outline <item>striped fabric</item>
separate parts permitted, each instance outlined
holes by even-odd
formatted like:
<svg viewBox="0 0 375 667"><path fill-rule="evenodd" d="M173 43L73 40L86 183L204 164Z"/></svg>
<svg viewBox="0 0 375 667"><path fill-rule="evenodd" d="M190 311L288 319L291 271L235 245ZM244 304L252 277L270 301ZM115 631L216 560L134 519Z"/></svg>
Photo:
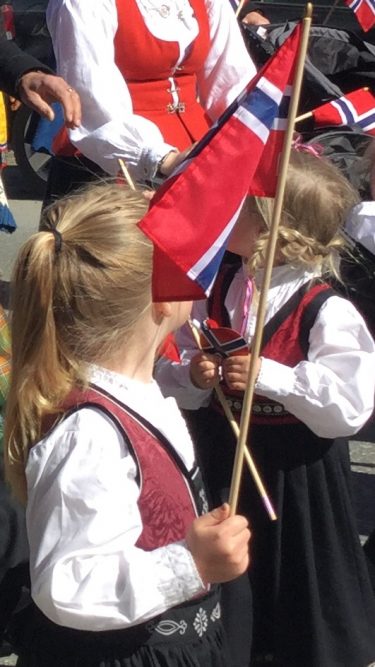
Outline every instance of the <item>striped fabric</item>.
<svg viewBox="0 0 375 667"><path fill-rule="evenodd" d="M8 325L4 310L0 304L0 406L3 405L8 389L10 377L10 337Z"/></svg>

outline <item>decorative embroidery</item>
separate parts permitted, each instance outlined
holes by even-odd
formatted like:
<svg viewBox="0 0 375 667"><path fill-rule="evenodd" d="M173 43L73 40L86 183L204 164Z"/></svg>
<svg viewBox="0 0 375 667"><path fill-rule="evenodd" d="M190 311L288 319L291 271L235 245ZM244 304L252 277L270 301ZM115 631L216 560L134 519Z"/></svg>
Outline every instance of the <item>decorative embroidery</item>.
<svg viewBox="0 0 375 667"><path fill-rule="evenodd" d="M199 496L202 502L202 512L203 514L207 513L209 509L209 505L206 497L205 490L202 488L199 492Z"/></svg>
<svg viewBox="0 0 375 667"><path fill-rule="evenodd" d="M214 623L215 622L221 618L221 606L219 602L215 605L215 606L211 613L210 617L212 622Z"/></svg>
<svg viewBox="0 0 375 667"><path fill-rule="evenodd" d="M164 636L169 636L177 632L181 635L185 634L187 627L187 623L183 620L177 622L170 619L166 619L161 621L157 624L152 623L148 624L147 628L150 633L155 631Z"/></svg>
<svg viewBox="0 0 375 667"><path fill-rule="evenodd" d="M273 415L282 416L286 416L290 414L286 411L282 405L277 403L269 403L271 404L263 403L255 403L252 407L253 414L258 415L262 414L268 416ZM227 398L228 406L234 411L239 413L242 409L242 401L235 399Z"/></svg>
<svg viewBox="0 0 375 667"><path fill-rule="evenodd" d="M204 609L200 607L199 611L197 613L193 623L194 628L199 636L200 637L202 637L205 632L207 631L208 623L208 619L207 614Z"/></svg>

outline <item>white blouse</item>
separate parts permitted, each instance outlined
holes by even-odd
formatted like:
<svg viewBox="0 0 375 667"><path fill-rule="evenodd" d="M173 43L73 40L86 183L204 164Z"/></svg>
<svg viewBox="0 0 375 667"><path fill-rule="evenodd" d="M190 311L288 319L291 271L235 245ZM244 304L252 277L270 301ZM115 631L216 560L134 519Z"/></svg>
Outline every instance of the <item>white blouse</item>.
<svg viewBox="0 0 375 667"><path fill-rule="evenodd" d="M262 358L261 368L255 388L257 393L279 402L319 436L328 438L350 436L357 432L371 415L374 405L375 381L375 345L362 317L350 302L338 296L331 296L321 307L309 336L308 358L292 368L270 359ZM197 352L189 327L185 326L177 334L177 343L182 353L181 364L163 359L159 360L156 370L156 377L165 396L175 396L180 408L195 409L208 404L211 391L198 389L190 382L190 360ZM300 287L314 277L313 273L288 266L274 267L267 303L266 323ZM245 275L240 269L229 288L225 302L234 329L242 316L243 299L239 299L238 295L245 290ZM252 306L247 320L245 337L250 345L255 330L256 312ZM207 318L207 306L205 300L194 304L192 317L200 322ZM262 271L258 271L255 279L257 286L261 287Z"/></svg>
<svg viewBox="0 0 375 667"><path fill-rule="evenodd" d="M138 507L139 488L136 482L136 465L120 433L111 420L95 408L83 408L58 425L51 434L32 448L29 455L26 472L28 485L27 523L30 546L30 562L33 599L45 615L57 624L84 630L110 630L139 624L205 590L192 557L184 541L146 552L135 545L142 531L142 522ZM189 469L194 465L193 446L184 421L173 399L164 399L156 382L144 384L94 366L91 380L108 391L144 416L169 439Z"/></svg>
<svg viewBox="0 0 375 667"><path fill-rule="evenodd" d="M346 233L355 241L357 241L375 256L375 201L364 201L353 207L346 220L344 228Z"/></svg>
<svg viewBox="0 0 375 667"><path fill-rule="evenodd" d="M114 175L118 172L118 158L122 158L131 169L136 179L150 178L154 174L157 162L174 147L165 143L157 126L147 119L133 113L131 99L127 85L115 63L114 54L114 40L118 20L115 0L50 0L47 11L47 24L52 37L57 64L57 71L80 93L82 104L82 122L80 127L69 132L71 141L86 156L102 167L108 173ZM211 47L203 68L197 74L198 95L201 103L212 120L216 120L229 104L244 88L255 73L255 67L247 51L232 9L228 0L205 0L209 19ZM171 0L168 2L177 8L166 17L154 9L162 4L161 0L136 0L148 28L155 36L168 41L179 41L180 55L176 68L199 31L188 0Z"/></svg>

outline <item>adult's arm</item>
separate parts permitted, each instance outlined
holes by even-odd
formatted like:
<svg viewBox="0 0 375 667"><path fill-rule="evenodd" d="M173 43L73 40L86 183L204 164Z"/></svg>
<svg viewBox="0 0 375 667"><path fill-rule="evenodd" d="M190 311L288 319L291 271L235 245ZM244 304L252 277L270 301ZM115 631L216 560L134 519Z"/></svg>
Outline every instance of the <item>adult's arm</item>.
<svg viewBox="0 0 375 667"><path fill-rule="evenodd" d="M47 24L52 37L57 65L57 70L79 93L82 100L83 114L80 128L71 132L70 137L73 143L80 151L110 174L115 175L118 170L118 158L122 158L131 167L135 178L140 180L152 177L159 162L173 147L165 142L158 128L153 122L133 113L132 102L126 83L115 63L114 52L114 38L117 28L117 11L115 0L92 0L84 2L75 2L71 0L50 0L47 12ZM232 10L227 11L228 0L205 0L209 14L211 47L205 66L198 74L198 85L202 103L214 121L238 92L244 87L255 72L254 66L247 52Z"/></svg>
<svg viewBox="0 0 375 667"><path fill-rule="evenodd" d="M27 72L33 70L40 70L46 72L53 73L50 69L44 65L37 59L21 50L14 41L8 40L3 34L0 38L0 89L10 95L17 96L17 85L21 76Z"/></svg>
<svg viewBox="0 0 375 667"><path fill-rule="evenodd" d="M58 102L62 104L66 126L70 128L76 127L80 124L81 114L80 98L74 89L63 79L55 75L51 69L46 66L37 59L21 50L15 42L7 40L5 36L0 36L0 90L17 97L25 104L41 115L50 120L54 119L54 112L51 103Z"/></svg>

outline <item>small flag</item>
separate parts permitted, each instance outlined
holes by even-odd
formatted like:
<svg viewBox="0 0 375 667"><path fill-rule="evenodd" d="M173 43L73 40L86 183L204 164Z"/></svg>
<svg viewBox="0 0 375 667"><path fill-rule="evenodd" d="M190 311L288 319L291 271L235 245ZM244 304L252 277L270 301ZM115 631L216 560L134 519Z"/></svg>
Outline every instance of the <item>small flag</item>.
<svg viewBox="0 0 375 667"><path fill-rule="evenodd" d="M202 350L210 354L217 354L224 358L232 356L242 356L249 354L249 348L247 342L238 332L231 328L227 327L219 327L217 323L210 319L206 319L200 326L200 338Z"/></svg>
<svg viewBox="0 0 375 667"><path fill-rule="evenodd" d="M375 0L344 0L346 5L353 10L360 25L363 31L366 32L375 26Z"/></svg>
<svg viewBox="0 0 375 667"><path fill-rule="evenodd" d="M361 88L318 107L312 111L315 123L319 126L339 125L358 126L366 133L375 136L375 97L373 93L367 89Z"/></svg>
<svg viewBox="0 0 375 667"><path fill-rule="evenodd" d="M188 158L158 191L153 200L150 210L139 224L140 228L154 243L153 286L153 301L201 299L208 295L215 279L224 253L228 237L233 228L268 139L272 125L282 102L285 90L289 91L293 79L302 26L298 24L289 37L242 93L228 108L217 122L190 153ZM273 172L275 165L268 160L269 173Z"/></svg>
<svg viewBox="0 0 375 667"><path fill-rule="evenodd" d="M276 191L278 176L278 162L282 150L287 123L290 103L292 90L292 86L288 85L285 90L284 95L275 118L272 125L268 141L257 168L250 186L249 193L254 196L265 197L273 197ZM273 165L272 169L269 165Z"/></svg>

